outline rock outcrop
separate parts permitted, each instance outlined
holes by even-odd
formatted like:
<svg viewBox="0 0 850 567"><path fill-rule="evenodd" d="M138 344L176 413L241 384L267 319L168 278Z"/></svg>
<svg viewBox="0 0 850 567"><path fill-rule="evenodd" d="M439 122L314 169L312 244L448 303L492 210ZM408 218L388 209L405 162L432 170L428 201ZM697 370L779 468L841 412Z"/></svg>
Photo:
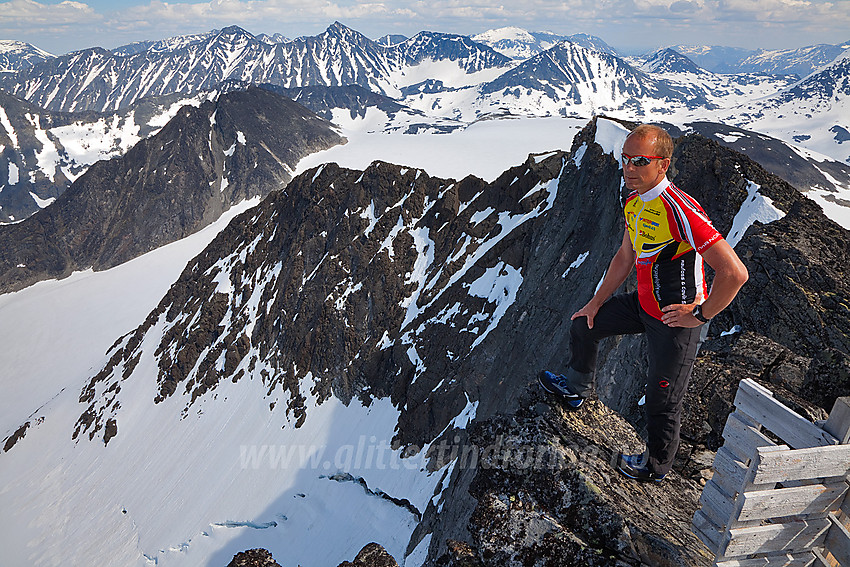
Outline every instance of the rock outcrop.
<svg viewBox="0 0 850 567"><path fill-rule="evenodd" d="M534 385L525 392L516 412L477 423L470 431L470 442L476 449L475 475L468 489L477 502L469 521L470 539L447 541L446 550L433 565L441 567L518 567L528 565L677 567L710 565L708 553L690 529L691 517L698 506L701 484L674 471L660 484L641 484L617 474L612 465L618 451L633 452L642 450L642 441L632 426L595 398L588 401L585 411L573 412L564 409L559 402ZM459 462L456 467L474 464Z"/></svg>
<svg viewBox="0 0 850 567"><path fill-rule="evenodd" d="M273 558L271 553L267 550L263 549L253 549L237 553L226 567L281 567Z"/></svg>
<svg viewBox="0 0 850 567"><path fill-rule="evenodd" d="M398 563L395 560L383 547L376 543L370 543L363 548L352 562L346 561L336 567L398 567Z"/></svg>

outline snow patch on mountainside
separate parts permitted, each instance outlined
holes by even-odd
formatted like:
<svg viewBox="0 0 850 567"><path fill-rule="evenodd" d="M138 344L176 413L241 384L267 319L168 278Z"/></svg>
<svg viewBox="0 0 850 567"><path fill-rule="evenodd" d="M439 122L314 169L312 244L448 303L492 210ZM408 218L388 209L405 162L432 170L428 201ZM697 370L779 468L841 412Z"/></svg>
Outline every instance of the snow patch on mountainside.
<svg viewBox="0 0 850 567"><path fill-rule="evenodd" d="M141 140L140 131L140 125L136 123L134 113L130 113L123 121L120 116L115 115L110 118L103 117L94 122L79 122L69 125L52 128L51 133L57 137L68 155L75 164L88 165L102 159L107 159L121 154ZM83 172L72 173L67 169L63 169L63 173L72 181Z"/></svg>
<svg viewBox="0 0 850 567"><path fill-rule="evenodd" d="M774 206L771 199L759 193L759 185L749 181L747 190L748 196L733 220L732 226L725 238L730 245L734 248L743 237L747 229L756 221L767 224L785 217L785 213Z"/></svg>
<svg viewBox="0 0 850 567"><path fill-rule="evenodd" d="M392 83L399 89L437 78L441 81L445 88L459 88L475 85L495 79L506 70L502 67L490 68L471 73L467 73L463 66L452 60L440 60L426 59L416 65L401 67L389 73ZM402 94L398 89L395 96Z"/></svg>
<svg viewBox="0 0 850 567"><path fill-rule="evenodd" d="M603 148L604 153L611 153L614 158L619 162L621 157L623 144L630 131L621 124L610 120L599 118L597 122L596 136L594 141Z"/></svg>

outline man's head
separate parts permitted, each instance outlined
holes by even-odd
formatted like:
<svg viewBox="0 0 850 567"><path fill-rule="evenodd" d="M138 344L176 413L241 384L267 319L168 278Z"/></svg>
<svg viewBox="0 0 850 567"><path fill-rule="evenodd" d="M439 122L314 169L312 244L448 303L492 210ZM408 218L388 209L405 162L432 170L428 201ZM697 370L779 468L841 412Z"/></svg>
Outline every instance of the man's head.
<svg viewBox="0 0 850 567"><path fill-rule="evenodd" d="M655 187L665 176L671 160L673 148L673 143L669 134L663 129L657 126L644 124L634 129L627 137L623 145L622 154L623 173L626 187L641 194ZM647 159L636 158L642 156Z"/></svg>

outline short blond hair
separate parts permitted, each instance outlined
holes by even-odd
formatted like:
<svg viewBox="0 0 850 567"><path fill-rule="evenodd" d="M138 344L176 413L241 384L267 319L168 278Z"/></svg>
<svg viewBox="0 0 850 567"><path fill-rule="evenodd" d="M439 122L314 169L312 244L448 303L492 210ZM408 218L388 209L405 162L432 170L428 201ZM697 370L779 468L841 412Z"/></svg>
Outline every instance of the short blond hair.
<svg viewBox="0 0 850 567"><path fill-rule="evenodd" d="M654 150L656 155L671 159L673 151L673 142L669 133L664 129L656 125L648 124L641 124L634 129L627 137L636 136L642 139L655 138L654 145Z"/></svg>

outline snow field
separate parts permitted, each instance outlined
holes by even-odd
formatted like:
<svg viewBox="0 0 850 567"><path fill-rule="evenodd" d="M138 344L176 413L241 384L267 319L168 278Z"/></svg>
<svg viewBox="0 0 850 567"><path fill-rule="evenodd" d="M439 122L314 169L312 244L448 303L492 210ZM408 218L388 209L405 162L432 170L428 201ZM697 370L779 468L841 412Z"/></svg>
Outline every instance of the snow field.
<svg viewBox="0 0 850 567"><path fill-rule="evenodd" d="M34 412L64 388L79 388L93 372L99 370L104 354L114 341L140 324L177 278L187 262L204 249L215 236L236 215L258 203L258 198L234 206L216 222L188 238L165 246L112 269L96 273L91 270L75 273L65 279L43 281L18 292L0 295L0 344L16 347L0 349L3 394L0 398L0 432L13 431Z"/></svg>

